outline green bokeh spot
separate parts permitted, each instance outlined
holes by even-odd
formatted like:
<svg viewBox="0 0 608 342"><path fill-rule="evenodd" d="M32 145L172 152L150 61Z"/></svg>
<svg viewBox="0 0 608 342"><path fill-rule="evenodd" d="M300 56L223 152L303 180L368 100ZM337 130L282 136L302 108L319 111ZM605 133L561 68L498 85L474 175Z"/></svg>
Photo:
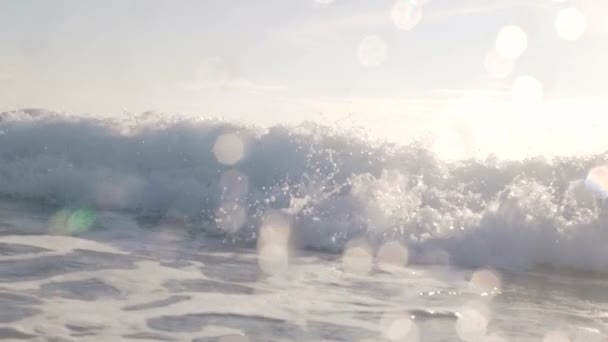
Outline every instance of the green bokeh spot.
<svg viewBox="0 0 608 342"><path fill-rule="evenodd" d="M92 228L96 220L96 214L93 210L87 209L80 209L73 212L70 216L68 220L69 233L74 234L80 234L85 232Z"/></svg>

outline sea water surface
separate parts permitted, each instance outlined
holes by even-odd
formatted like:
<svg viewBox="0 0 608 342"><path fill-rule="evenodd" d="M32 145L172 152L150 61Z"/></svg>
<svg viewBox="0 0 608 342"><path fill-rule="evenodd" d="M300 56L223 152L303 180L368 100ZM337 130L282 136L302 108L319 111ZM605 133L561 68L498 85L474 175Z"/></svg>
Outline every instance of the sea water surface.
<svg viewBox="0 0 608 342"><path fill-rule="evenodd" d="M384 144L316 125L262 129L215 121L176 119L150 114L115 121L73 117L37 110L2 113L0 124L0 268L0 337L10 340L59 341L103 340L208 341L607 341L608 331L608 230L603 200L607 189L606 155L504 161L494 158L456 162L441 161L421 142L406 146Z"/></svg>

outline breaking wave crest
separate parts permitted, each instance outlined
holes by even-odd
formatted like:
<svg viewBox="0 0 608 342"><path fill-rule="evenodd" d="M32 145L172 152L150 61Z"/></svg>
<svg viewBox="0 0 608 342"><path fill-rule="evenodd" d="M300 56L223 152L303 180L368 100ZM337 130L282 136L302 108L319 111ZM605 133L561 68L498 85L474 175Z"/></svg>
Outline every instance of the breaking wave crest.
<svg viewBox="0 0 608 342"><path fill-rule="evenodd" d="M255 240L259 225L270 211L278 211L289 217L296 242L302 247L326 251L339 251L353 238L365 237L373 246L395 238L407 245L412 263L447 262L464 266L486 266L516 269L547 267L599 272L608 271L608 224L601 196L595 196L585 180L590 169L608 162L608 154L579 157L503 161L496 158L451 162L439 160L422 141L405 146L382 143L332 128L309 123L294 127L277 126L265 129L212 120L173 118L152 113L111 119L72 117L41 110L22 110L0 114L0 195L9 198L99 210L133 211L145 215L180 215L204 230L219 232L234 239Z"/></svg>

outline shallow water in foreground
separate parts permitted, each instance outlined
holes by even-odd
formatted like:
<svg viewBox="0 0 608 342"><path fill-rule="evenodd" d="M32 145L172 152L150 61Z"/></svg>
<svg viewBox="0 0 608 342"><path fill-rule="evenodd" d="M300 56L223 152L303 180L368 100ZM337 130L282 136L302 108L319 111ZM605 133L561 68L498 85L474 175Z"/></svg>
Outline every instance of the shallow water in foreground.
<svg viewBox="0 0 608 342"><path fill-rule="evenodd" d="M505 273L460 269L449 266L430 266L384 267L374 264L369 272L344 272L341 256L300 252L291 258L287 271L270 276L261 272L255 249L240 249L223 245L217 240L192 237L185 232L170 225L159 225L153 229L133 227L127 230L89 232L80 237L41 235L24 235L24 226L45 225L46 215L3 211L0 241L0 337L4 339L43 341L111 341L115 340L150 341L428 341L537 341L562 342L565 334L572 341L606 341L608 332L608 279L599 276L540 273Z"/></svg>

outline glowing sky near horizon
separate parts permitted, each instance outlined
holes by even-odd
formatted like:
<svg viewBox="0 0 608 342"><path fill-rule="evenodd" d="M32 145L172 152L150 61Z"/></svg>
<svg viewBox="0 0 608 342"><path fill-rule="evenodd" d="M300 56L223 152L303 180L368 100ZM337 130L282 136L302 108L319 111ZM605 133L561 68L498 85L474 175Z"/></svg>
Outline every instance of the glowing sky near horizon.
<svg viewBox="0 0 608 342"><path fill-rule="evenodd" d="M24 0L0 2L0 110L34 107L94 115L118 115L149 110L220 117L267 126L279 122L295 124L308 120L334 125L362 127L377 137L403 143L429 132L436 137L434 146L439 154L456 158L494 153L511 158L534 154L575 154L596 152L608 148L608 140L603 132L608 122L608 81L608 2L597 0L401 0L358 1L344 0L236 0L232 1L196 0Z"/></svg>

